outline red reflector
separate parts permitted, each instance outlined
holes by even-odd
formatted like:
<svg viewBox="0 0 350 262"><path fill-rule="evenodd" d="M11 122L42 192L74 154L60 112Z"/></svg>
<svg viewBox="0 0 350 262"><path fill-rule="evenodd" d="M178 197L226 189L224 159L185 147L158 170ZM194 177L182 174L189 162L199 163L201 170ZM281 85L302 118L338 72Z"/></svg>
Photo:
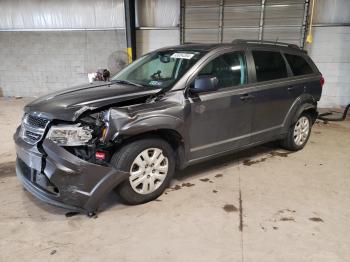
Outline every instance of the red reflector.
<svg viewBox="0 0 350 262"><path fill-rule="evenodd" d="M97 151L95 154L96 159L101 160L105 160L106 156L106 153L105 152Z"/></svg>
<svg viewBox="0 0 350 262"><path fill-rule="evenodd" d="M322 76L320 80L320 84L322 88L325 82L325 80L323 76Z"/></svg>

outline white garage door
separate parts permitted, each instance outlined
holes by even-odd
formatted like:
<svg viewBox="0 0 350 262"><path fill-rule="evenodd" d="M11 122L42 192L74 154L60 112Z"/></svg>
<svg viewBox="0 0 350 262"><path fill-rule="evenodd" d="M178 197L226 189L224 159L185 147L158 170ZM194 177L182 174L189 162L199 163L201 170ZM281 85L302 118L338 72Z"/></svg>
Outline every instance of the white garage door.
<svg viewBox="0 0 350 262"><path fill-rule="evenodd" d="M303 46L307 12L309 3L309 0L183 0L182 4L181 35L183 43L195 42L206 43L230 42L235 39L271 40L291 43Z"/></svg>

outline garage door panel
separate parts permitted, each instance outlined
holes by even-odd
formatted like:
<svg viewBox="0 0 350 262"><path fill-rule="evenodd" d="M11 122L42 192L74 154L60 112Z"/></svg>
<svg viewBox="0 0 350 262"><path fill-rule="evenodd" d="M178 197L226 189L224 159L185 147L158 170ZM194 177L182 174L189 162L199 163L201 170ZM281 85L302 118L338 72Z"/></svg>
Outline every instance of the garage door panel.
<svg viewBox="0 0 350 262"><path fill-rule="evenodd" d="M232 5L230 6L239 5L255 5L260 6L261 4L261 0L226 0L224 1L225 5L225 6L229 6Z"/></svg>
<svg viewBox="0 0 350 262"><path fill-rule="evenodd" d="M189 8L185 10L185 20L186 22L185 27L188 28L218 28L219 24L219 19L220 17L219 8Z"/></svg>
<svg viewBox="0 0 350 262"><path fill-rule="evenodd" d="M279 38L278 41L281 42L285 43L292 44L299 46L300 46L300 39L291 39ZM268 41L275 41L277 40L272 38L270 39L267 38L263 40Z"/></svg>
<svg viewBox="0 0 350 262"><path fill-rule="evenodd" d="M303 42L305 28L304 24L305 18L305 9L308 3L308 0L266 0L264 6L262 0L185 0L184 17L182 29L184 30L183 37L183 42L201 42L205 43L226 42L230 42L234 39L239 38L253 40L263 40L284 41L302 46Z"/></svg>
<svg viewBox="0 0 350 262"><path fill-rule="evenodd" d="M225 7L224 10L224 27L245 26L259 26L260 20L261 11L261 7L259 6L247 6L243 7Z"/></svg>
<svg viewBox="0 0 350 262"><path fill-rule="evenodd" d="M219 42L219 33L218 29L186 29L185 37L187 44L188 42L203 43L215 43Z"/></svg>
<svg viewBox="0 0 350 262"><path fill-rule="evenodd" d="M264 24L267 25L300 25L303 23L304 9L304 5L302 4L297 4L292 5L286 5L266 6L265 9L265 13Z"/></svg>
<svg viewBox="0 0 350 262"><path fill-rule="evenodd" d="M276 5L280 4L278 5L294 4L304 4L305 2L305 0L266 0L265 4L268 5Z"/></svg>
<svg viewBox="0 0 350 262"><path fill-rule="evenodd" d="M218 6L220 4L220 0L186 0L185 2L185 6L187 7L196 6Z"/></svg>
<svg viewBox="0 0 350 262"><path fill-rule="evenodd" d="M259 29L257 28L244 28L226 29L225 27L223 37L223 42L224 42L228 43L233 41L235 39L242 39L257 40L259 36Z"/></svg>
<svg viewBox="0 0 350 262"><path fill-rule="evenodd" d="M263 32L264 40L275 41L278 39L278 41L286 42L291 43L291 41L295 42L296 40L298 45L300 44L300 37L299 37L301 33L302 27L281 27L277 28L264 28Z"/></svg>

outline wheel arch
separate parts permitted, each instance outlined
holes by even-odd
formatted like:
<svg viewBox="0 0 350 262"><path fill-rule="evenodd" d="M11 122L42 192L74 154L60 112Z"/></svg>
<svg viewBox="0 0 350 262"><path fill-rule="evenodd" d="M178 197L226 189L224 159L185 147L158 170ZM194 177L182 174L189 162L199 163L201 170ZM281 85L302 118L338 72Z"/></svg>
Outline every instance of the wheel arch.
<svg viewBox="0 0 350 262"><path fill-rule="evenodd" d="M152 137L161 139L167 142L172 148L174 150L176 162L176 168L180 169L184 168L186 162L185 151L185 144L182 136L177 130L166 128L162 128L158 129L151 129L146 131L131 135L125 135L120 138L116 144L116 150L134 141Z"/></svg>
<svg viewBox="0 0 350 262"><path fill-rule="evenodd" d="M299 97L295 100L288 113L284 121L283 128L283 133L289 132L288 131L289 127L295 123L298 119L300 115L306 112L310 114L313 124L316 120L318 115L317 106L317 102L312 96L307 94L303 94L303 95Z"/></svg>

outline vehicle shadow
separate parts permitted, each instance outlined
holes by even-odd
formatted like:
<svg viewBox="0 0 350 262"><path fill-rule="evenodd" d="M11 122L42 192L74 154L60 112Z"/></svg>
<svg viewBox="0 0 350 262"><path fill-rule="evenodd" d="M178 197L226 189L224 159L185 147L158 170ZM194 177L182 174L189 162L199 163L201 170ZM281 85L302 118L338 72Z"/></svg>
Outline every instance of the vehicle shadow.
<svg viewBox="0 0 350 262"><path fill-rule="evenodd" d="M280 147L277 142L271 142L266 144L224 156L220 157L187 167L186 169L177 171L170 185L170 188L174 187L176 184L181 183L189 179L197 178L201 179L207 176L207 172L215 172L215 170L223 168L229 166L234 166L239 164L243 161L251 161L253 158L255 163L259 161L259 157L263 158L268 154L274 155L275 154L289 154L290 152L286 151ZM100 207L99 212L105 211L116 207L120 205L124 205L120 200L118 196L112 191L107 197ZM288 152L286 153L280 153L282 152Z"/></svg>
<svg viewBox="0 0 350 262"><path fill-rule="evenodd" d="M189 179L194 178L202 178L208 175L207 172L215 172L215 170L223 168L229 166L231 167L239 164L243 161L250 161L254 158L254 162L259 161L259 157L268 154L273 154L277 152L285 152L276 142L272 142L257 147L234 153L224 156L220 157L197 164L190 166L183 170L178 170L175 175L172 184L182 182ZM118 195L114 192L110 192L100 206L98 212L99 213L115 208L119 206L125 206L121 201ZM56 214L63 215L69 213L70 211L44 203L42 203L33 197L27 192L26 194L36 206L42 209L50 214ZM40 216L39 219L43 219Z"/></svg>
<svg viewBox="0 0 350 262"><path fill-rule="evenodd" d="M210 160L197 164L190 166L183 170L179 170L174 177L177 180L182 181L192 177L201 177L201 174L204 176L208 174L203 174L212 171L223 168L227 166L234 166L239 164L243 161L250 161L250 159L258 159L260 156L268 154L272 152L280 152L284 151L277 142L271 142L266 144L227 155Z"/></svg>

